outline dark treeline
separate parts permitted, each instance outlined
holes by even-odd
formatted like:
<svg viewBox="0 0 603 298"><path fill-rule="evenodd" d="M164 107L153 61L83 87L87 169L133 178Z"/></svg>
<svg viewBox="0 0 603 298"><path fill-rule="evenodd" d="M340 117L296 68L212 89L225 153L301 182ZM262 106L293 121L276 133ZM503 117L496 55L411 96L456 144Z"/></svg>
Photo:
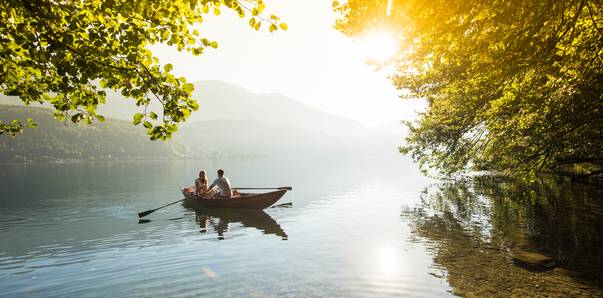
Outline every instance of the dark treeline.
<svg viewBox="0 0 603 298"><path fill-rule="evenodd" d="M54 120L52 111L47 109L12 106L0 106L0 119L32 118L40 125L34 129L30 129L15 138L8 135L0 135L0 162L46 161L65 160L128 160L151 159L172 159L182 157L185 153L186 147L173 142L149 142L147 137L136 127L129 122L117 120L111 120L93 125L85 125L69 123L65 124Z"/></svg>

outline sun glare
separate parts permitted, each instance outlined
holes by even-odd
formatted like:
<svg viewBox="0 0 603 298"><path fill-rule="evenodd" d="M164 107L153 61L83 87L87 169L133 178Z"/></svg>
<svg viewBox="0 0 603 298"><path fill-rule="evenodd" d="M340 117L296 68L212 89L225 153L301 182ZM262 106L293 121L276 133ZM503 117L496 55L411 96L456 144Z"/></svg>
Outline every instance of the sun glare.
<svg viewBox="0 0 603 298"><path fill-rule="evenodd" d="M395 38L391 33L384 31L378 31L376 32L372 32L361 37L358 41L359 46L362 57L367 60L377 62L385 62L393 57L398 50L398 44Z"/></svg>
<svg viewBox="0 0 603 298"><path fill-rule="evenodd" d="M399 272L399 264L398 255L393 247L389 246L385 246L379 248L377 256L377 266L380 273L389 276L393 275Z"/></svg>

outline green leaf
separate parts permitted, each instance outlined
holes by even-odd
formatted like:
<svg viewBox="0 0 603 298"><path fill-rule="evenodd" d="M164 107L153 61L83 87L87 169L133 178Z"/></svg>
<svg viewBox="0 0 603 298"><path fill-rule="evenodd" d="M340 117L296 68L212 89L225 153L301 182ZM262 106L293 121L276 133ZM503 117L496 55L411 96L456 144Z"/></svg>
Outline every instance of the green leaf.
<svg viewBox="0 0 603 298"><path fill-rule="evenodd" d="M81 113L77 113L73 115L72 114L71 120L73 123L77 123L83 116Z"/></svg>
<svg viewBox="0 0 603 298"><path fill-rule="evenodd" d="M29 118L28 117L26 126L29 128L36 128L38 125L32 120L34 119Z"/></svg>
<svg viewBox="0 0 603 298"><path fill-rule="evenodd" d="M187 102L187 106L193 110L195 110L195 111L199 109L199 106L197 102L193 100L191 100Z"/></svg>
<svg viewBox="0 0 603 298"><path fill-rule="evenodd" d="M184 83L183 86L183 90L188 93L192 93L194 90L194 85L190 83Z"/></svg>
<svg viewBox="0 0 603 298"><path fill-rule="evenodd" d="M66 118L65 114L61 112L58 111L54 113L54 118L59 121L64 122Z"/></svg>
<svg viewBox="0 0 603 298"><path fill-rule="evenodd" d="M133 122L131 122L135 125L136 125L140 124L143 118L143 115L141 113L137 113L135 114L134 114L133 118Z"/></svg>
<svg viewBox="0 0 603 298"><path fill-rule="evenodd" d="M187 118L190 116L191 112L191 111L185 108L181 108L180 110L186 119Z"/></svg>
<svg viewBox="0 0 603 298"><path fill-rule="evenodd" d="M163 68L165 72L171 72L173 69L173 65L169 63L165 65L164 66Z"/></svg>
<svg viewBox="0 0 603 298"><path fill-rule="evenodd" d="M147 129L152 127L152 125L149 121L145 121L143 124L144 127L147 128Z"/></svg>

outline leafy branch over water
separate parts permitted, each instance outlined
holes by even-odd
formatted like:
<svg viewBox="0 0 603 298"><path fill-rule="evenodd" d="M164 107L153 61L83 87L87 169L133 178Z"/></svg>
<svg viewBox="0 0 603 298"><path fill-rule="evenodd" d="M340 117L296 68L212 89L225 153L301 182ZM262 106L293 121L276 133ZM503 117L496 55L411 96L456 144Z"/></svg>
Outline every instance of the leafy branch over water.
<svg viewBox="0 0 603 298"><path fill-rule="evenodd" d="M537 172L555 170L578 164L586 166L584 176L601 173L603 161L603 5L600 1L586 0L554 1L438 1L416 0L387 1L373 0L350 0L342 4L334 2L334 8L340 15L335 28L348 35L355 36L371 30L388 30L396 33L400 46L399 54L393 62L397 69L391 79L396 87L410 91L409 97L425 98L430 105L415 123L408 123L411 132L400 152L410 154L424 169L435 168L445 174L449 174L468 170L495 170L504 173L530 176Z"/></svg>

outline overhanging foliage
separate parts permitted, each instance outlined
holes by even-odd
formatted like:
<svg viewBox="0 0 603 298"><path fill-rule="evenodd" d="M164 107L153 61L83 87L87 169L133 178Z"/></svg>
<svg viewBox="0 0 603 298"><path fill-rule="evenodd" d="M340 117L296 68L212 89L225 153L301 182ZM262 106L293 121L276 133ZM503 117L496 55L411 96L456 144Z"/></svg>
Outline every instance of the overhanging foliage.
<svg viewBox="0 0 603 298"><path fill-rule="evenodd" d="M103 121L104 117L96 113L97 106L106 102L104 88L118 90L125 96L134 99L136 105L145 107L144 112L133 115L133 124L144 126L152 139L166 139L176 131L179 123L184 122L191 113L199 108L197 102L191 97L194 87L183 78L177 78L171 73L173 66L169 64L162 65L149 49L150 45L162 43L196 55L202 54L207 47L217 48L217 42L201 37L195 26L201 23L206 14L220 15L223 7L234 11L242 18L248 17L250 26L257 30L261 29L262 21L268 23L270 32L280 29L286 30L288 26L272 14L269 19L263 17L264 3L260 0L92 0L75 1L71 0L0 0L0 93L17 96L27 104L35 102L50 102L56 110L55 119L92 123L95 119ZM18 120L7 123L0 122L0 133L19 134L24 127L34 127L33 121L23 122ZM163 109L155 112L148 108L151 101L158 101Z"/></svg>
<svg viewBox="0 0 603 298"><path fill-rule="evenodd" d="M334 3L334 8L340 15L335 28L348 35L355 36L371 30L388 30L396 32L401 46L399 55L394 61L396 69L391 81L399 88L411 90L411 97L425 98L430 105L415 123L409 123L410 133L400 152L412 154L424 169L435 168L446 175L467 170L494 170L514 174L528 174L569 164L583 164L594 165L593 173L603 165L603 3L594 0L502 1L436 0L391 0L389 11L385 0L351 0L342 4Z"/></svg>

